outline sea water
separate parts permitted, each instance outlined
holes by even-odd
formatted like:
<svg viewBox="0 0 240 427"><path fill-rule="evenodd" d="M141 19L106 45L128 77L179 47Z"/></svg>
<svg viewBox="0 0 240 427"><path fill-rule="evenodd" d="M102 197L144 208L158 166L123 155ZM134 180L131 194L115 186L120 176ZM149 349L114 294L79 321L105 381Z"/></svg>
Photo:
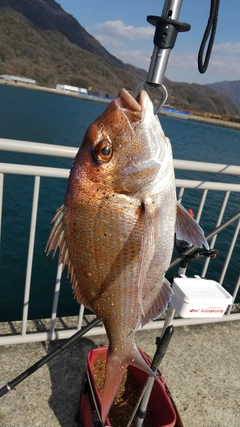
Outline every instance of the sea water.
<svg viewBox="0 0 240 427"><path fill-rule="evenodd" d="M87 127L105 110L106 105L39 90L34 90L0 84L0 138L5 138L79 147ZM33 187L34 177L5 174L4 179L3 208L0 254L0 320L12 320L21 318L25 282ZM57 259L52 260L51 255L47 258L44 250L51 227L50 222L57 208L62 205L67 183L65 179L41 178L38 213L29 309L29 318L37 318L50 317L57 264ZM171 140L174 158L179 159L228 164L240 165L240 134L237 130L162 116L160 120L166 134ZM0 151L0 162L41 165L71 169L72 159L66 159ZM224 194L217 192L210 192L201 219L201 225L207 234L215 227L218 213ZM211 261L208 277L212 279L218 278L235 229L233 225L217 238L219 253L217 260ZM58 315L63 316L78 314L79 306L74 299L69 281L63 273L62 285L60 293ZM239 257L240 243L238 239L227 274L224 285L229 291L235 285L239 271ZM197 212L202 192L188 190L184 195L182 203L187 208L191 208ZM238 211L240 206L240 193L231 193L229 204L224 220ZM197 173L193 179L198 179L233 182L239 182L239 177L223 176L213 176L209 174ZM201 274L202 262L192 261L188 274ZM193 178L192 172L176 171L176 178ZM170 277L174 272L168 272Z"/></svg>

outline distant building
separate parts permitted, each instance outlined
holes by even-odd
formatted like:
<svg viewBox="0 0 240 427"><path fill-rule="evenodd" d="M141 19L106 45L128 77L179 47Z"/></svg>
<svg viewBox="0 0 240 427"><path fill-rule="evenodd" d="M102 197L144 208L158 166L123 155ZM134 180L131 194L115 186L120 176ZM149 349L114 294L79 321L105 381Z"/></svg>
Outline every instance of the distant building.
<svg viewBox="0 0 240 427"><path fill-rule="evenodd" d="M91 90L90 91L89 89L88 94L91 96L103 99L108 99L110 100L116 97L116 95L103 92Z"/></svg>
<svg viewBox="0 0 240 427"><path fill-rule="evenodd" d="M31 79L17 76L10 75L4 74L2 75L0 75L0 79L7 81L11 81L16 83L20 83L36 85L37 84L36 80Z"/></svg>
<svg viewBox="0 0 240 427"><path fill-rule="evenodd" d="M87 95L88 93L87 89L68 85L57 84L56 86L56 90L61 90L63 91L76 93L85 94Z"/></svg>

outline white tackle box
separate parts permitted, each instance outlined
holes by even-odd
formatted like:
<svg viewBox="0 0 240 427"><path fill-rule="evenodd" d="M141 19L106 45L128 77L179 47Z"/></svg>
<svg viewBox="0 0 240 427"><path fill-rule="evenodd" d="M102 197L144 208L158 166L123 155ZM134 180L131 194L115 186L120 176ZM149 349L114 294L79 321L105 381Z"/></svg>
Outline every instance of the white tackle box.
<svg viewBox="0 0 240 427"><path fill-rule="evenodd" d="M182 274L182 277L174 279L172 288L174 293L171 299L171 304L178 314L183 318L202 318L222 317L224 314L228 306L233 303L233 298L217 281L202 279L198 276L192 278L188 278Z"/></svg>

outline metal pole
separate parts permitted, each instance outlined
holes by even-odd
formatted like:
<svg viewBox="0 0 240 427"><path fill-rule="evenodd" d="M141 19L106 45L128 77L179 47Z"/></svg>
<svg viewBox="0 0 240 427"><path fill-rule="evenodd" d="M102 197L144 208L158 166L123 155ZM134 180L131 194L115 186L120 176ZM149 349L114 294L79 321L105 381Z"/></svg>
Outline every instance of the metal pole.
<svg viewBox="0 0 240 427"><path fill-rule="evenodd" d="M229 306L226 313L228 315L230 315L232 308L232 307L235 301L235 299L237 295L238 291L240 287L240 273L234 290L232 297L233 297L233 304L231 305L229 305Z"/></svg>
<svg viewBox="0 0 240 427"><path fill-rule="evenodd" d="M97 325L101 321L96 318L94 320L73 335L66 341L62 344L57 343L57 348L56 348L50 352L45 356L30 367L0 389L0 397L4 396L7 393L12 390L21 382L41 367L62 351L64 351L68 348L75 343L85 334L92 328Z"/></svg>
<svg viewBox="0 0 240 427"><path fill-rule="evenodd" d="M165 0L162 12L162 17L148 17L148 22L149 22L156 26L156 30L154 38L154 44L155 44L147 77L146 83L156 87L162 92L163 98L159 107L160 109L167 98L167 90L163 85L163 81L168 62L169 57L171 50L174 46L178 31L187 31L190 29L190 25L178 21L179 16L182 3L182 0ZM151 393L154 382L155 381L150 378L146 387L136 422L136 427L141 427L144 421L146 410ZM174 311L169 317L169 321L166 325L161 339L163 340L167 333L170 327L170 323L174 315Z"/></svg>
<svg viewBox="0 0 240 427"><path fill-rule="evenodd" d="M31 221L29 241L28 254L27 261L27 265L25 285L22 321L22 335L26 335L27 323L29 304L30 290L32 270L34 246L37 218L38 208L38 204L40 185L40 176L35 176L34 185L33 199L32 204L32 210Z"/></svg>
<svg viewBox="0 0 240 427"><path fill-rule="evenodd" d="M160 47L155 45L153 51L147 77L147 84L162 85L165 74L171 49L169 48L164 48L164 46ZM182 0L166 0L164 4L161 17L167 19L178 20L179 15L182 3Z"/></svg>
<svg viewBox="0 0 240 427"><path fill-rule="evenodd" d="M141 394L136 404L130 419L126 427L130 427L134 418L137 412L137 417L135 427L141 427L144 421L146 413L148 403L152 389L155 379L151 377L149 377L146 382ZM152 361L151 367L152 371L156 373L159 365L161 362L165 354L169 344L174 332L173 326L169 326L166 330L162 338L157 337L156 344L157 344L157 348Z"/></svg>

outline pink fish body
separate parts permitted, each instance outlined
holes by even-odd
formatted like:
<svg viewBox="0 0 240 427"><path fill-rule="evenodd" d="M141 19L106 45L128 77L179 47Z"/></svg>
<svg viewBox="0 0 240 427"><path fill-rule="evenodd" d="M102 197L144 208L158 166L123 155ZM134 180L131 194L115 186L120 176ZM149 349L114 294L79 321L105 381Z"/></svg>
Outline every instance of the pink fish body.
<svg viewBox="0 0 240 427"><path fill-rule="evenodd" d="M175 231L179 237L199 246L207 245L201 229L192 218L176 201L176 194L171 145L169 140L164 134L157 116L153 112L153 106L146 92L142 91L136 101L124 88L115 100L110 103L106 110L88 129L73 164L68 183L64 204L57 212L53 220L54 225L47 244L47 252L60 248L59 263L67 266L76 299L90 309L103 321L109 340L105 384L102 402L102 419L105 420L128 364L132 364L146 371L150 375L154 375L137 350L134 339L138 327L157 317L166 309L172 293L170 285L164 277L171 260Z"/></svg>

